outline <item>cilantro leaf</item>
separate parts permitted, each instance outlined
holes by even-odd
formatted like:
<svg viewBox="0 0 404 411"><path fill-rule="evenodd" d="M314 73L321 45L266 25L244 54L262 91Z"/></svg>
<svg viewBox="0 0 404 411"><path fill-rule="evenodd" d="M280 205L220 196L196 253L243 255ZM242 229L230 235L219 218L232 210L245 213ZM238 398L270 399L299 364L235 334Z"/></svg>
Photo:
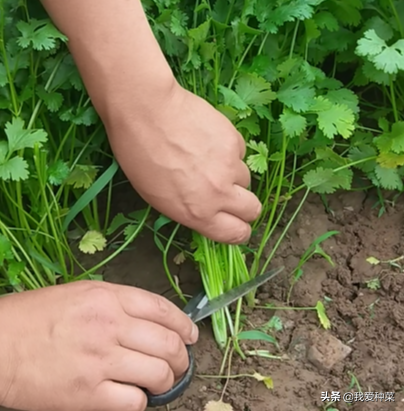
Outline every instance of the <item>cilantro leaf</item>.
<svg viewBox="0 0 404 411"><path fill-rule="evenodd" d="M376 164L375 160L373 159L377 154L375 149L370 145L366 144L362 144L355 147L352 147L349 152L348 158L353 162L361 160L369 159L369 161L365 161L362 163L356 164L354 167L366 173L373 171Z"/></svg>
<svg viewBox="0 0 404 411"><path fill-rule="evenodd" d="M7 122L5 127L5 131L8 141L8 149L10 153L26 148L34 148L37 143L40 148L43 143L47 141L47 133L43 130L28 130L24 129L24 121L20 118L14 117L11 123Z"/></svg>
<svg viewBox="0 0 404 411"><path fill-rule="evenodd" d="M271 90L271 84L263 78L251 73L252 74L246 74L239 78L236 87L236 92L243 101L248 106L262 106L268 104L276 98L276 93Z"/></svg>
<svg viewBox="0 0 404 411"><path fill-rule="evenodd" d="M267 170L268 166L268 148L265 143L261 142L257 143L257 142L253 140L247 143L247 147L248 147L258 154L251 154L247 159L247 164L253 172L257 173L262 174Z"/></svg>
<svg viewBox="0 0 404 411"><path fill-rule="evenodd" d="M104 250L107 242L103 234L99 232L94 230L90 230L83 236L79 244L79 248L83 253L90 254L94 254L95 252Z"/></svg>
<svg viewBox="0 0 404 411"><path fill-rule="evenodd" d="M404 164L404 154L397 154L393 153L389 152L391 153L381 153L377 158L377 163L378 163L384 168L390 168L394 169L398 167L399 166L403 166Z"/></svg>
<svg viewBox="0 0 404 411"><path fill-rule="evenodd" d="M69 175L70 171L69 167L67 163L61 160L58 160L48 168L48 180L50 184L57 186L61 185L67 178Z"/></svg>
<svg viewBox="0 0 404 411"><path fill-rule="evenodd" d="M321 96L314 98L314 103L310 110L318 114L318 123L319 127L328 138L332 138L339 134L346 139L351 136L355 128L354 126L355 118L354 114L348 106L340 104L333 104L327 99Z"/></svg>
<svg viewBox="0 0 404 411"><path fill-rule="evenodd" d="M86 189L90 187L94 181L97 174L97 169L95 166L83 165L76 165L75 167L66 180L66 184L71 185L75 188L82 188Z"/></svg>
<svg viewBox="0 0 404 411"><path fill-rule="evenodd" d="M281 114L279 119L284 131L288 136L292 137L300 135L306 128L307 122L306 118L304 116L294 113L286 108L282 114Z"/></svg>
<svg viewBox="0 0 404 411"><path fill-rule="evenodd" d="M225 105L235 108L239 110L247 110L248 106L238 94L234 91L228 88L221 85L219 85L218 89L223 96Z"/></svg>
<svg viewBox="0 0 404 411"><path fill-rule="evenodd" d="M0 87L4 87L9 82L6 69L4 65L5 64L0 63Z"/></svg>
<svg viewBox="0 0 404 411"><path fill-rule="evenodd" d="M350 186L350 179L353 177L348 173L345 172L351 170L340 170L344 173L336 173L330 168L317 167L316 169L308 171L303 177L303 181L313 192L321 194L331 194L335 192L338 188L342 188L347 189L348 186Z"/></svg>
<svg viewBox="0 0 404 411"><path fill-rule="evenodd" d="M307 111L311 105L313 100L315 97L315 89L310 85L305 85L300 83L300 81L293 76L291 76L285 81L277 92L278 100L282 103L287 107L290 108L296 112L299 113Z"/></svg>
<svg viewBox="0 0 404 411"><path fill-rule="evenodd" d="M25 180L29 177L28 166L27 162L20 156L16 156L0 164L0 179L3 179L5 181L11 180L14 181L18 181Z"/></svg>
<svg viewBox="0 0 404 411"><path fill-rule="evenodd" d="M340 88L342 89L328 91L325 97L334 104L338 104L347 106L353 113L358 114L359 112L359 100L358 96L354 92L350 90L345 88Z"/></svg>
<svg viewBox="0 0 404 411"><path fill-rule="evenodd" d="M374 141L375 144L381 153L388 153L390 150L394 153L399 154L404 153L404 121L400 121L393 124L390 132L386 132L375 138Z"/></svg>
<svg viewBox="0 0 404 411"><path fill-rule="evenodd" d="M29 22L21 21L17 22L17 28L21 34L17 41L20 47L27 48L31 45L34 50L51 50L55 48L56 44L56 40L60 40L64 42L68 41L67 37L57 30L50 20L38 20L31 18Z"/></svg>
<svg viewBox="0 0 404 411"><path fill-rule="evenodd" d="M381 187L390 190L403 190L403 182L397 170L398 169L385 168L380 165L376 165L375 170L375 174L377 181Z"/></svg>
<svg viewBox="0 0 404 411"><path fill-rule="evenodd" d="M388 46L384 40L380 38L374 29L370 29L364 33L364 37L359 40L356 50L356 54L363 57L367 57L369 61L371 61L377 69L389 74L395 74L400 70L404 70L404 39L400 39L390 46Z"/></svg>
<svg viewBox="0 0 404 411"><path fill-rule="evenodd" d="M37 94L39 98L43 101L50 112L57 112L60 108L62 106L63 100L63 95L57 92L49 92L43 87L38 87L37 90Z"/></svg>
<svg viewBox="0 0 404 411"><path fill-rule="evenodd" d="M14 258L14 256L12 250L12 245L8 238L2 234L0 234L0 266L4 265L4 260L10 260Z"/></svg>
<svg viewBox="0 0 404 411"><path fill-rule="evenodd" d="M257 117L254 112L254 114L245 119L244 119L237 123L236 128L240 130L241 129L248 131L251 135L256 136L260 134L261 130Z"/></svg>
<svg viewBox="0 0 404 411"><path fill-rule="evenodd" d="M317 13L316 13L314 17L313 17L318 27L322 29L326 29L331 32L338 31L339 28L339 24L337 19L333 14L328 11L321 11Z"/></svg>

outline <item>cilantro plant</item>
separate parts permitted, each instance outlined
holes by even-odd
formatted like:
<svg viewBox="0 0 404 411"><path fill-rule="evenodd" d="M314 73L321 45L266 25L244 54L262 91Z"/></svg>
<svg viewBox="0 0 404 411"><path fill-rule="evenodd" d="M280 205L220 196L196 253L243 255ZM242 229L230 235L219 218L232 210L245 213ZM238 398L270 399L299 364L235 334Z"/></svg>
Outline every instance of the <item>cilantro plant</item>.
<svg viewBox="0 0 404 411"><path fill-rule="evenodd" d="M204 98L229 118L244 137L248 146L247 163L255 178L251 188L264 204L262 215L252 226L259 240L257 248L248 250L214 243L194 233L195 259L199 266L207 295L212 298L266 270L283 238L310 192L326 195L337 191L373 185L382 189L402 189L404 154L400 139L404 139L404 127L402 122L404 51L404 6L402 2L391 0L257 0L142 0L153 29L178 79L183 86ZM229 329L233 339L238 332L240 308L238 304L235 323L226 310L213 316L213 327L218 344L224 349ZM291 198L299 191L303 192L300 203L279 236L273 237ZM275 245L267 258L263 258L265 247L271 239ZM247 297L248 305L254 305L254 294Z"/></svg>
<svg viewBox="0 0 404 411"><path fill-rule="evenodd" d="M91 104L72 58L66 47L67 38L57 30L44 12L39 2L3 0L0 4L0 204L0 274L4 279L0 285L16 290L31 289L55 284L59 277L64 281L71 281L77 269L79 273L87 272L82 266L72 249L72 241L82 238L78 249L90 254L106 247L106 241L104 237L109 219L113 176L118 168L106 147L107 141L104 129ZM99 220L97 195L105 186L107 194L105 223ZM110 166L100 175L100 170L106 166Z"/></svg>

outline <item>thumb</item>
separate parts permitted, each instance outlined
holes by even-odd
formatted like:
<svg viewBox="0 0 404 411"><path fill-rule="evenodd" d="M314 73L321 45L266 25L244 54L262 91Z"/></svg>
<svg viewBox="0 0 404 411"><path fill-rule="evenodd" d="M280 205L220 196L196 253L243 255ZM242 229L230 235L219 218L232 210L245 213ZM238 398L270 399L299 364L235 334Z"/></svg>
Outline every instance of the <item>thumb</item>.
<svg viewBox="0 0 404 411"><path fill-rule="evenodd" d="M98 385L95 395L93 396L94 402L92 405L91 409L95 411L145 411L147 406L147 398L145 393L140 389L134 386L122 384L111 381L104 381Z"/></svg>

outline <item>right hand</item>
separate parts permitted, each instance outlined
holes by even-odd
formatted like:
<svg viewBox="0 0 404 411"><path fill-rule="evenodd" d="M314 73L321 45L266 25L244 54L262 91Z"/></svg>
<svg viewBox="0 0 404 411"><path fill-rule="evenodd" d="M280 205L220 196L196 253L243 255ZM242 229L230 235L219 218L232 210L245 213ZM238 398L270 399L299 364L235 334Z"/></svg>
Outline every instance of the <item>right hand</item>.
<svg viewBox="0 0 404 411"><path fill-rule="evenodd" d="M172 387L176 378L180 377L188 368L188 357L185 345L196 343L198 336L198 329L187 316L173 304L162 297L140 289L107 283L82 281L74 283L25 292L0 298L0 406L29 411L145 411L147 399L144 392L137 387L144 387L154 394L164 393Z"/></svg>

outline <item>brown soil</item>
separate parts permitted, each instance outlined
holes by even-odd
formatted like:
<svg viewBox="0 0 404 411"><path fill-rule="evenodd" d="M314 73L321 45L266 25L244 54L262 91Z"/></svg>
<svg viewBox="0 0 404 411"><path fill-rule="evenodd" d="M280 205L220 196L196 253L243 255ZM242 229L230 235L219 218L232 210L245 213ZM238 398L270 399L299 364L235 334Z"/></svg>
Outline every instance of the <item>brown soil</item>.
<svg viewBox="0 0 404 411"><path fill-rule="evenodd" d="M296 307L314 307L319 300L324 302L332 327L329 331L322 330L315 311L259 310L249 312L248 321L255 326L266 324L274 314L282 320L284 330L274 333L281 347L277 352L272 345L260 343L260 348L288 358L284 361L253 357L243 361L234 355L230 374L250 374L257 372L273 378L274 388L269 391L263 383L248 378L230 379L223 400L232 404L235 411L284 411L325 410L327 403L321 401L321 392L359 392L358 386L350 386L353 377L357 379L363 393L395 392L395 401L375 400L357 401L349 405L340 400L327 409L365 411L404 410L404 396L402 392L404 384L404 312L404 277L400 269L387 264L372 266L365 260L371 256L384 260L391 260L404 255L403 230L404 205L401 201L378 218L378 209L372 208L377 198L366 198L362 192L330 196L327 211L317 195L310 197L279 250L272 266L285 265L287 271L258 292L260 304L271 302L278 306L284 306L289 288L288 275L297 265L301 256L315 238L330 230L337 230L341 233L321 245L335 263L334 268L322 257L313 258L303 268L305 273L293 290L291 304ZM145 233L142 245L137 241L137 250L123 254L106 268L105 275L108 281L130 284L165 294L170 299L173 295L163 272L160 255L149 236ZM219 400L226 379L207 379L202 376L218 374L223 355L216 347L210 329L210 323L201 325L201 338L195 348L198 375L184 396L170 406L170 410L185 411L202 411L208 400ZM328 369L311 360L311 347L314 343L320 352L334 340L330 335L351 348L351 354ZM198 275L191 263L173 269L178 276L185 291L192 292L198 287ZM367 282L379 278L379 289L370 289ZM259 345L247 343L244 348L254 349Z"/></svg>
<svg viewBox="0 0 404 411"><path fill-rule="evenodd" d="M403 228L404 206L402 200L379 218L377 209L373 209L376 197L366 198L362 192L330 196L327 211L318 196L311 196L283 242L273 262L274 267L284 264L286 271L258 292L260 305L270 302L279 307L284 306L289 288L289 277L303 253L315 238L330 230L338 230L340 234L327 240L321 247L333 258L334 268L322 257L315 257L304 266L304 274L293 290L291 304L296 307L312 307L319 301L324 302L332 327L328 332L321 328L315 311L269 310L246 310L249 323L255 327L266 324L274 314L282 320L284 330L273 332L279 343L279 350L266 343L255 344L248 342L243 347L249 349L260 348L285 357L283 361L250 356L245 362L233 355L231 375L257 373L273 378L274 388L270 390L261 382L248 378L229 379L223 400L232 404L235 411L312 411L328 410L381 411L404 410L404 305L404 276L400 269L387 264L372 266L365 260L371 256L384 260L391 260L404 255ZM103 269L106 280L140 287L175 298L164 273L161 256L150 234L146 232L134 243L134 249L125 252ZM223 356L216 346L212 336L210 325L207 320L201 327L201 338L194 350L197 363L197 376L185 395L169 407L173 411L202 411L209 400L218 400L226 383L225 379L209 379L202 376L218 374ZM395 401L361 401L348 405L341 400L331 405L321 401L321 392L359 392L358 386L350 386L353 375L357 380L363 392L377 393L395 392ZM178 275L183 291L193 293L199 288L199 277L192 263L186 262L180 266L172 265L173 273ZM353 349L345 359L337 361L330 369L325 368L339 348L332 350L336 341ZM126 194L121 197L121 212L133 211L135 204ZM313 361L312 345L325 355L323 363ZM367 282L378 278L381 287L371 290Z"/></svg>

